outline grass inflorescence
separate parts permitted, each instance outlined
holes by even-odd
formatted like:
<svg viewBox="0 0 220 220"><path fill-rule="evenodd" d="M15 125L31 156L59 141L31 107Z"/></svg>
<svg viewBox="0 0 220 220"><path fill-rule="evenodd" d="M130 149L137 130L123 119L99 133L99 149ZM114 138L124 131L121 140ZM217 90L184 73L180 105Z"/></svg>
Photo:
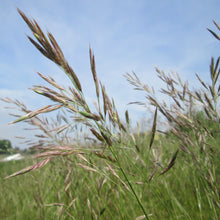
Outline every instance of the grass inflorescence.
<svg viewBox="0 0 220 220"><path fill-rule="evenodd" d="M29 158L24 161L10 162L8 164L0 163L1 167L2 186L0 193L2 200L0 208L1 218L27 219L31 218L38 219L180 219L218 219L220 214L219 161L219 125L220 119L218 102L220 94L219 76L220 72L219 59L211 58L210 73L211 84L206 83L196 74L202 88L195 91L191 89L188 82L183 82L178 74L167 74L157 68L158 77L167 85L159 91L168 96L174 103L167 103L160 100L151 85L143 84L135 73L124 75L129 83L137 90L144 92L148 105L154 108L154 114L151 132L132 131L128 111L125 112L125 119L120 118L114 99L110 98L105 87L99 80L96 70L95 57L91 48L89 47L90 63L96 94L95 113L93 106L89 106L83 91L83 87L77 75L66 59L54 36L49 32L45 34L36 21L28 18L20 9L17 10L32 32L34 38L27 36L31 43L46 57L60 67L70 80L71 86L65 88L57 83L51 76L46 76L38 72L39 76L48 83L48 87L37 85L31 88L34 92L51 100L53 104L41 107L36 110L29 110L22 102L8 98L2 100L17 107L23 115L13 115L17 118L10 124L24 121L40 132L36 136L36 140L28 142L31 147L36 153L34 158ZM162 115L169 125L170 129L161 134L158 128L158 114ZM54 111L59 111L56 118L48 119L45 114ZM216 33L208 29L216 39L220 39ZM25 178L11 178L25 173ZM196 106L201 106L201 110L197 110ZM139 102L131 102L135 104L144 104ZM219 26L214 22L219 31ZM15 210L12 214L9 210Z"/></svg>

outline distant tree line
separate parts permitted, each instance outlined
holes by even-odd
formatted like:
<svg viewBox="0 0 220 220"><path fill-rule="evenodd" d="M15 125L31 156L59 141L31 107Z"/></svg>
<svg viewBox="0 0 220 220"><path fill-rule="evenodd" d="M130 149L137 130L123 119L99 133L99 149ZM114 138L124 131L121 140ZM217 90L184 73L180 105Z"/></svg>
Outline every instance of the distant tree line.
<svg viewBox="0 0 220 220"><path fill-rule="evenodd" d="M12 151L12 145L10 141L5 139L1 140L0 141L0 154L6 154L10 152L11 149Z"/></svg>

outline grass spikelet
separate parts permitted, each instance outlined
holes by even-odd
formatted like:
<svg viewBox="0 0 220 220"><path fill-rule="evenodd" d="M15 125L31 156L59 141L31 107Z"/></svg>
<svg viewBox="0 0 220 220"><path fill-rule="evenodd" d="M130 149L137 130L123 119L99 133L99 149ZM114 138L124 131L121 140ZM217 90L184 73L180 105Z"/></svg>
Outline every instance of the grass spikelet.
<svg viewBox="0 0 220 220"><path fill-rule="evenodd" d="M91 69L93 76L94 81L96 89L96 94L98 99L99 97L99 86L98 79L96 71L95 62L95 57L93 53L92 54L91 46L89 49L90 61Z"/></svg>
<svg viewBox="0 0 220 220"><path fill-rule="evenodd" d="M94 154L99 157L110 161L114 163L118 162L113 158L109 156L107 156L99 152L95 152Z"/></svg>
<svg viewBox="0 0 220 220"><path fill-rule="evenodd" d="M58 65L62 66L66 66L67 64L67 62L65 62L65 58L63 53L61 49L55 39L53 35L51 34L53 33L48 32L48 34L47 34L53 47L52 47L54 50L56 55L56 59L55 61Z"/></svg>
<svg viewBox="0 0 220 220"><path fill-rule="evenodd" d="M94 172L99 172L95 169L80 163L78 163L76 164L86 170Z"/></svg>
<svg viewBox="0 0 220 220"><path fill-rule="evenodd" d="M90 130L96 138L102 142L104 142L104 138L93 128L90 129Z"/></svg>
<svg viewBox="0 0 220 220"><path fill-rule="evenodd" d="M96 121L99 121L101 119L99 115L98 117L98 115L86 112L80 111L79 113L83 116L85 116L87 118L92 119Z"/></svg>
<svg viewBox="0 0 220 220"><path fill-rule="evenodd" d="M106 117L106 112L108 111L111 121L114 122L113 115L114 115L113 111L112 104L106 92L105 85L104 87L101 83L101 87L103 99L104 106L103 104L104 112L104 113Z"/></svg>
<svg viewBox="0 0 220 220"><path fill-rule="evenodd" d="M30 42L41 52L44 56L48 58L51 57L51 54L48 54L48 53L44 48L39 45L41 44L39 44L32 39L31 37L27 36Z"/></svg>
<svg viewBox="0 0 220 220"><path fill-rule="evenodd" d="M195 94L198 99L201 103L205 103L204 102L200 93L196 91Z"/></svg>
<svg viewBox="0 0 220 220"><path fill-rule="evenodd" d="M174 154L170 161L168 165L160 174L161 175L165 174L167 171L168 171L174 166L175 162L176 159L179 151L179 148Z"/></svg>
<svg viewBox="0 0 220 220"><path fill-rule="evenodd" d="M37 72L38 75L50 84L55 87L59 89L60 90L64 90L64 88L63 88L55 82L55 80L51 78L49 78L45 76L39 72Z"/></svg>
<svg viewBox="0 0 220 220"><path fill-rule="evenodd" d="M81 92L82 90L80 82L78 78L73 70L69 65L65 58L61 49L53 36L50 32L47 33L48 39L49 37L50 42L49 42L41 29L35 20L34 19L34 23L29 19L27 17L19 8L18 10L19 14L20 14L26 23L30 28L33 32L33 34L39 43L35 41L30 37L28 37L32 44L45 56L49 59L54 62L61 67L68 76L77 90Z"/></svg>
<svg viewBox="0 0 220 220"><path fill-rule="evenodd" d="M100 82L102 94L103 100L103 106L104 116L106 116L107 109L108 109L107 105L106 94L105 90L105 86L103 86Z"/></svg>
<svg viewBox="0 0 220 220"><path fill-rule="evenodd" d="M64 70L65 72L69 77L73 83L75 87L78 91L82 92L82 90L80 82L74 71L69 65L66 61L63 66L61 66Z"/></svg>
<svg viewBox="0 0 220 220"><path fill-rule="evenodd" d="M146 91L148 93L150 93L150 90L148 86L144 84L143 85L139 78L135 73L136 72L132 72L133 75L132 75L128 73L125 76L128 82L133 85L135 90L139 90Z"/></svg>
<svg viewBox="0 0 220 220"><path fill-rule="evenodd" d="M206 93L204 95L205 99L207 102L210 109L214 111L214 108L212 102Z"/></svg>
<svg viewBox="0 0 220 220"><path fill-rule="evenodd" d="M37 164L35 164L26 168L23 169L4 178L5 179L6 179L20 175L31 171L42 167L48 163L51 159L51 157L49 157L47 158L41 162Z"/></svg>
<svg viewBox="0 0 220 220"><path fill-rule="evenodd" d="M112 167L107 163L106 164L111 172L121 183L126 190L130 192L130 190L128 186L127 186L123 180L121 180L121 179Z"/></svg>
<svg viewBox="0 0 220 220"><path fill-rule="evenodd" d="M77 154L79 158L83 160L84 161L89 164L89 161L81 154Z"/></svg>
<svg viewBox="0 0 220 220"><path fill-rule="evenodd" d="M76 202L77 198L74 198L70 203L68 206L69 207L74 206L72 205Z"/></svg>
<svg viewBox="0 0 220 220"><path fill-rule="evenodd" d="M101 130L101 134L104 139L106 142L108 146L112 146L113 143L110 137L102 131Z"/></svg>
<svg viewBox="0 0 220 220"><path fill-rule="evenodd" d="M196 74L196 76L200 82L203 86L204 88L208 89L208 88L201 78L200 78L198 74Z"/></svg>
<svg viewBox="0 0 220 220"><path fill-rule="evenodd" d="M220 36L219 36L213 31L207 28L208 31L218 40L220 40Z"/></svg>
<svg viewBox="0 0 220 220"><path fill-rule="evenodd" d="M80 95L78 91L73 88L70 87L69 89L73 95L75 100L74 101L78 102L81 106L85 106L85 101L81 95Z"/></svg>
<svg viewBox="0 0 220 220"><path fill-rule="evenodd" d="M130 126L130 120L128 110L126 110L125 115L126 122L128 129Z"/></svg>
<svg viewBox="0 0 220 220"><path fill-rule="evenodd" d="M154 116L154 118L151 134L151 138L149 146L149 149L151 149L154 139L156 131L157 117L157 108L156 108Z"/></svg>
<svg viewBox="0 0 220 220"><path fill-rule="evenodd" d="M206 108L208 107L204 107L204 110L209 119L212 119L212 117L208 109Z"/></svg>
<svg viewBox="0 0 220 220"><path fill-rule="evenodd" d="M148 180L150 182L153 178L158 168L158 165L156 165Z"/></svg>
<svg viewBox="0 0 220 220"><path fill-rule="evenodd" d="M26 15L18 8L17 9L18 11L21 16L26 23L33 32L36 32L36 30L32 21L28 19Z"/></svg>
<svg viewBox="0 0 220 220"><path fill-rule="evenodd" d="M214 59L212 56L210 67L210 74L212 79L213 85L215 85L218 79L220 72L219 66L220 56L217 60L215 65L214 63Z"/></svg>
<svg viewBox="0 0 220 220"><path fill-rule="evenodd" d="M9 123L9 125L12 124L25 120L30 119L41 113L45 113L53 111L58 109L62 107L64 105L57 105L55 106L49 105L47 106L46 106L37 110L31 112L19 118L14 121Z"/></svg>
<svg viewBox="0 0 220 220"><path fill-rule="evenodd" d="M69 180L71 172L71 170L69 168L67 175L66 175L64 183L67 184Z"/></svg>
<svg viewBox="0 0 220 220"><path fill-rule="evenodd" d="M66 97L62 97L54 91L52 91L52 93L55 93L56 95L43 91L45 89L39 88L40 89L31 88L33 91L37 93L46 97L47 97L53 101L64 104L64 105L68 105L68 103L66 99ZM51 93L51 89L50 91Z"/></svg>
<svg viewBox="0 0 220 220"><path fill-rule="evenodd" d="M70 150L66 151L49 151L42 153L36 155L35 157L45 157L52 156L69 155L77 152L79 151L73 150L72 151Z"/></svg>
<svg viewBox="0 0 220 220"><path fill-rule="evenodd" d="M65 190L65 192L67 192L72 183L72 181L71 181L66 185Z"/></svg>

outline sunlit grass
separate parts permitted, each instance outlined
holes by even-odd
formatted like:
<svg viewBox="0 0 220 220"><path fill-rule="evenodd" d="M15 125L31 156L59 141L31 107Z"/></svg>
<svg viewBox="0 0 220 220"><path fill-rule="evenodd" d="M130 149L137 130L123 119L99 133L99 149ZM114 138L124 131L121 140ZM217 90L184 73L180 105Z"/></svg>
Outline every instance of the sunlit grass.
<svg viewBox="0 0 220 220"><path fill-rule="evenodd" d="M23 219L32 217L36 219L74 219L135 219L136 217L143 216L141 209L135 201L129 191L125 189L122 183L112 173L108 172L104 166L105 163L92 154L89 159L94 168L99 171L95 172L87 170L74 165L81 162L70 155L68 158L54 158L44 169L33 171L21 177L14 177L7 180L1 180L0 196L2 197L0 214L7 219ZM209 219L210 215L213 219L217 219L220 213L218 209L214 208L215 205L207 198L208 189L204 181L192 163L190 165L184 158L179 158L174 168L170 170L168 174L161 176L155 175L150 183L148 180L149 175L153 168L150 163L147 149L148 145L142 144L140 147L146 166L136 162L130 163L131 152L120 154L120 158L123 166L128 174L128 176L144 206L149 212L150 219ZM24 167L31 163L31 159L12 162L0 163L1 169L1 179L13 172ZM169 140L161 139L166 149L175 148L175 142L171 145ZM169 158L169 154L163 156ZM216 173L218 177L220 174Z"/></svg>

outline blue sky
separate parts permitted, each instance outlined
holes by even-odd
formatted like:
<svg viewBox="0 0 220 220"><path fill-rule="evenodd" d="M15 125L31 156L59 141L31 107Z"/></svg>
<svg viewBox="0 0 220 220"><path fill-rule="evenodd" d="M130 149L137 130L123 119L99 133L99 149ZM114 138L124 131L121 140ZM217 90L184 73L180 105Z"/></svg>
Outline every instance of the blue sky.
<svg viewBox="0 0 220 220"><path fill-rule="evenodd" d="M55 65L45 58L30 44L25 35L32 35L26 25L17 12L16 6L25 12L27 16L35 18L43 29L53 33L64 52L67 59L79 77L87 98L90 104L95 97L95 89L91 82L92 76L90 71L88 50L90 44L95 54L98 77L105 85L109 95L114 98L121 115L128 108L133 118L140 119L144 117L146 110L137 106L128 106L127 103L134 101L144 101L144 94L134 92L123 76L127 72L135 71L142 81L158 88L162 86L155 71L155 66L167 72L171 71L178 72L183 79L188 80L193 85L197 86L195 72L199 74L204 80L208 79L210 58L218 56L219 45L206 29L208 27L215 30L212 19L220 23L220 0L157 0L153 1L143 0L70 0L40 0L36 1L24 0L11 1L1 0L0 15L0 97L18 98L31 108L43 107L48 101L27 89L34 85L44 83L34 71L53 76L62 85L69 85L66 77ZM13 118L7 115L9 110L5 109L5 103L0 102L0 138L10 139L14 146L26 147L13 138L24 134L23 125L7 125Z"/></svg>

